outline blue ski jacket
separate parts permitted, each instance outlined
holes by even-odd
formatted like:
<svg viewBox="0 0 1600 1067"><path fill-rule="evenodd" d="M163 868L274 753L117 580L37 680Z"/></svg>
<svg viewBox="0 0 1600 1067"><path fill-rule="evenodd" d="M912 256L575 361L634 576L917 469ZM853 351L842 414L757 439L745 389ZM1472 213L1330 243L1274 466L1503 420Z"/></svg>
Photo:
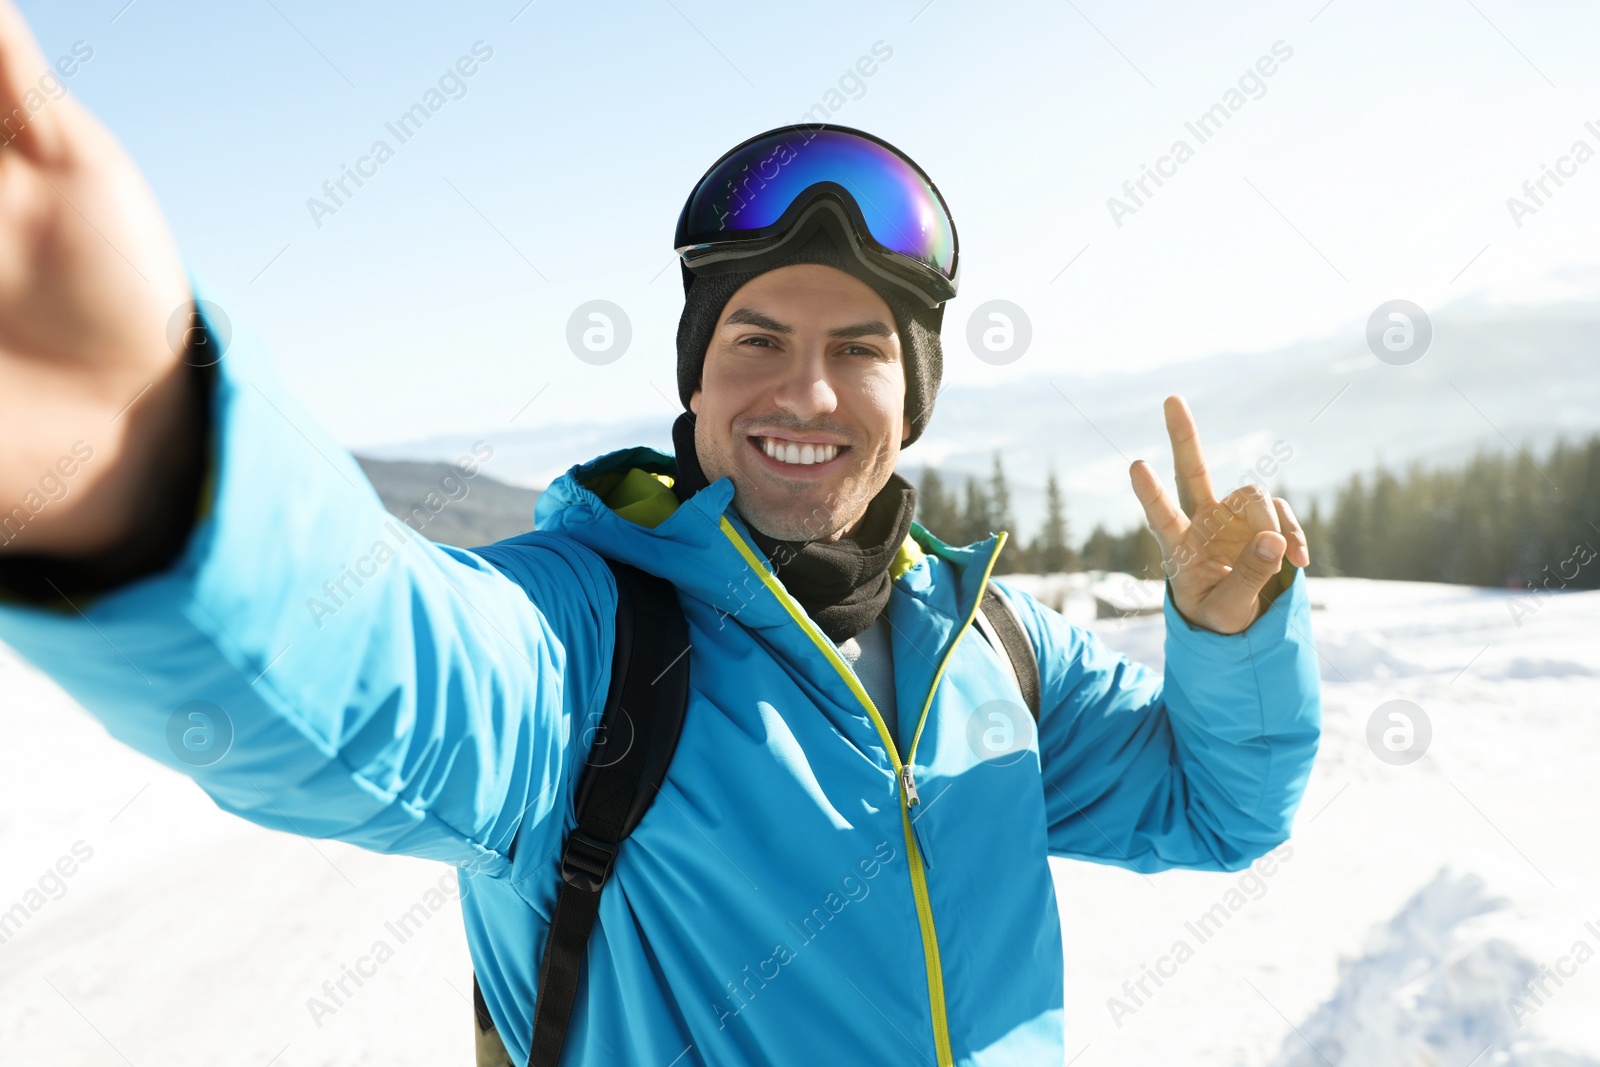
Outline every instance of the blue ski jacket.
<svg viewBox="0 0 1600 1067"><path fill-rule="evenodd" d="M658 797L621 851L601 902L562 1062L575 1065L906 1063L981 1065L1060 1063L1063 1055L1063 959L1050 855L1134 869L1239 870L1287 838L1319 742L1321 705L1303 573L1246 632L1225 636L1190 625L1166 599L1165 675L1130 661L1018 588L998 582L1017 609L1040 662L1041 712L1037 730L1002 659L970 622L1007 534L955 547L915 524L895 561L888 607L900 732L891 737L858 678L772 573L720 478L680 507L669 489L673 457L651 448L624 449L572 468L539 497L533 531L472 551L432 543L419 533L432 501L408 524L388 515L357 465L278 384L254 334L240 328L215 373L211 467L201 513L182 556L171 568L75 605L0 604L0 637L59 683L123 742L194 779L220 808L269 828L457 865L469 948L487 1006L515 1063L526 1062L542 950L559 883L557 855L573 820L573 791L608 690L616 593L603 554L672 580L690 625L690 694L684 731Z"/></svg>

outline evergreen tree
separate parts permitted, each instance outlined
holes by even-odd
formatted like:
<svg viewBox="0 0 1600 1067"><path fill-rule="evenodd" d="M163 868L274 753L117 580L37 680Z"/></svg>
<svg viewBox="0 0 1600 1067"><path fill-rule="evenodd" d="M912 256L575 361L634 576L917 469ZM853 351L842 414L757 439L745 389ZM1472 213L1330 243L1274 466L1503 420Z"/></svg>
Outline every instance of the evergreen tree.
<svg viewBox="0 0 1600 1067"><path fill-rule="evenodd" d="M969 476L966 483L965 504L962 515L960 544L967 544L986 539L993 531L993 520L992 505L988 495L977 479Z"/></svg>
<svg viewBox="0 0 1600 1067"><path fill-rule="evenodd" d="M1311 549L1311 576L1347 576L1463 584L1520 589L1600 589L1600 435L1574 445L1559 440L1542 460L1527 447L1510 454L1478 453L1455 469L1429 469L1414 461L1399 473L1377 462L1370 472L1353 474L1327 497L1314 499L1307 511L1295 506ZM1071 548L1061 489L1053 467L1047 474L1044 522L1030 543L1017 533L1001 457L996 453L989 479L967 477L963 494L947 488L935 469L925 468L918 496L918 521L952 545L973 543L1003 529L1012 535L995 571L1053 573L1077 569L1117 571L1157 581L1164 576L1159 545L1143 523L1117 535L1097 524L1077 553ZM1280 484L1272 493L1290 500L1289 491Z"/></svg>
<svg viewBox="0 0 1600 1067"><path fill-rule="evenodd" d="M1367 515L1365 485L1357 473L1337 493L1333 514L1329 522L1330 542L1344 574L1367 576L1366 538L1369 527Z"/></svg>
<svg viewBox="0 0 1600 1067"><path fill-rule="evenodd" d="M1160 544L1147 525L1141 524L1124 536L1121 547L1123 567L1118 568L1136 577L1147 580L1163 580L1166 576Z"/></svg>
<svg viewBox="0 0 1600 1067"><path fill-rule="evenodd" d="M1159 543L1146 525L1140 524L1119 535L1113 535L1097 524L1081 550L1083 569L1122 572L1143 579L1160 580L1165 577Z"/></svg>
<svg viewBox="0 0 1600 1067"><path fill-rule="evenodd" d="M1100 524L1096 524L1081 549L1081 563L1085 570L1114 570L1116 562L1115 538Z"/></svg>
<svg viewBox="0 0 1600 1067"><path fill-rule="evenodd" d="M1034 543L1032 555L1034 569L1041 573L1049 574L1080 570L1082 566L1068 540L1069 532L1058 481L1053 466L1048 470L1046 486L1046 514L1042 528Z"/></svg>
<svg viewBox="0 0 1600 1067"><path fill-rule="evenodd" d="M1006 530L1015 533L1015 524L1011 509L1010 494L1004 473L1000 453L996 451L993 457L993 470L991 478L989 495L991 520L995 525L996 530Z"/></svg>
<svg viewBox="0 0 1600 1067"><path fill-rule="evenodd" d="M1535 460L1527 446L1510 455L1479 452L1459 468L1431 470L1412 462L1400 476L1378 464L1369 476L1354 475L1336 491L1331 516L1314 505L1304 525L1312 555L1311 574L1445 582L1494 587L1587 589L1600 588L1600 436L1574 446L1560 440L1545 459Z"/></svg>
<svg viewBox="0 0 1600 1067"><path fill-rule="evenodd" d="M1574 445L1559 440L1544 459L1534 459L1528 445L1509 455L1480 452L1456 469L1428 469L1413 461L1400 475L1377 463L1369 475L1354 474L1333 493L1331 511L1318 499L1300 517L1311 552L1311 576L1347 576L1542 590L1600 588L1600 435ZM1098 525L1081 549L1085 568L1124 571L1142 577L1159 578L1160 557L1152 536L1142 526L1116 536ZM1272 495L1290 497L1281 485Z"/></svg>
<svg viewBox="0 0 1600 1067"><path fill-rule="evenodd" d="M1315 577L1336 576L1340 574L1337 557L1330 531L1321 514L1320 502L1314 500L1309 515L1301 524L1307 540L1311 561L1307 574Z"/></svg>
<svg viewBox="0 0 1600 1067"><path fill-rule="evenodd" d="M1012 573L1025 572L1031 569L1026 543L1019 533L1011 509L1009 489L1004 474L1000 454L997 449L993 456L993 469L990 482L989 497L990 519L994 532L1004 531L1008 533L1006 546L995 566L995 573Z"/></svg>
<svg viewBox="0 0 1600 1067"><path fill-rule="evenodd" d="M936 467L929 466L923 469L916 500L916 521L941 541L960 543L961 515L954 497L946 488Z"/></svg>

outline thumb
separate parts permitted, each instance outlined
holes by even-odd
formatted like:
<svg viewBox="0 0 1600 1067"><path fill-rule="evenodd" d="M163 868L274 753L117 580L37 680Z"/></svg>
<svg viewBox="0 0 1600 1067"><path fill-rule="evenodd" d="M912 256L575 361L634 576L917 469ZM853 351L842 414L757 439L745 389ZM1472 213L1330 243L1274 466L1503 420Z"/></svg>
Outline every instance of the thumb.
<svg viewBox="0 0 1600 1067"><path fill-rule="evenodd" d="M1254 617L1256 600L1264 586L1279 572L1288 542L1279 532L1260 531L1242 550L1232 565L1231 571L1213 590L1207 598L1207 605L1214 617L1250 619Z"/></svg>
<svg viewBox="0 0 1600 1067"><path fill-rule="evenodd" d="M76 140L85 134L85 112L38 45L38 41L13 0L0 0L0 159L9 150L36 163L60 163L81 147Z"/></svg>
<svg viewBox="0 0 1600 1067"><path fill-rule="evenodd" d="M37 144L37 132L34 127L34 111L43 109L43 94L38 91L38 78L46 71L45 57L21 13L11 0L0 0L0 146L12 145L28 151Z"/></svg>

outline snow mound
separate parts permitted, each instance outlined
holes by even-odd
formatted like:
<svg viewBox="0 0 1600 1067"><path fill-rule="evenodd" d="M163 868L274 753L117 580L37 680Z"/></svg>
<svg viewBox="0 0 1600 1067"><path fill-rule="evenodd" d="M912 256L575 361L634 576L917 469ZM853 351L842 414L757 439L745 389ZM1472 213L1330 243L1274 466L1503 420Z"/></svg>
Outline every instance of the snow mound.
<svg viewBox="0 0 1600 1067"><path fill-rule="evenodd" d="M1375 630L1362 629L1341 633L1317 633L1316 640L1322 661L1322 676L1325 681L1352 682L1387 681L1430 673L1430 668L1393 652L1396 643L1389 636Z"/></svg>
<svg viewBox="0 0 1600 1067"><path fill-rule="evenodd" d="M1585 665L1565 660L1556 660L1544 658L1516 657L1499 672L1499 677L1510 679L1527 679L1581 677L1598 677L1600 673Z"/></svg>
<svg viewBox="0 0 1600 1067"><path fill-rule="evenodd" d="M1498 938L1473 938L1468 929L1470 920L1505 907L1508 901L1486 895L1482 879L1471 873L1458 876L1445 867L1387 922L1373 928L1360 958L1340 960L1338 985L1332 996L1286 1036L1273 1067L1334 1067L1381 1064L1408 1067L1600 1067L1600 1060L1556 1050L1535 1035L1526 1019L1520 1027L1508 1006L1512 999L1525 996L1528 983L1539 976L1539 966L1509 942Z"/></svg>

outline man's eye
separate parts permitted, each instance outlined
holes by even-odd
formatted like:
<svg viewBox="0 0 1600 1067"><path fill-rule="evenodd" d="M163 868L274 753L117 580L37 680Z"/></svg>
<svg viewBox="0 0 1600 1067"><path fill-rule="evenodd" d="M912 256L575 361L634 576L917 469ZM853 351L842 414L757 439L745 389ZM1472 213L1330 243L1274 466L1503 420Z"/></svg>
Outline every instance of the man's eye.
<svg viewBox="0 0 1600 1067"><path fill-rule="evenodd" d="M747 345L753 343L757 343L769 347L773 347L769 338L757 335L745 339L740 343Z"/></svg>

